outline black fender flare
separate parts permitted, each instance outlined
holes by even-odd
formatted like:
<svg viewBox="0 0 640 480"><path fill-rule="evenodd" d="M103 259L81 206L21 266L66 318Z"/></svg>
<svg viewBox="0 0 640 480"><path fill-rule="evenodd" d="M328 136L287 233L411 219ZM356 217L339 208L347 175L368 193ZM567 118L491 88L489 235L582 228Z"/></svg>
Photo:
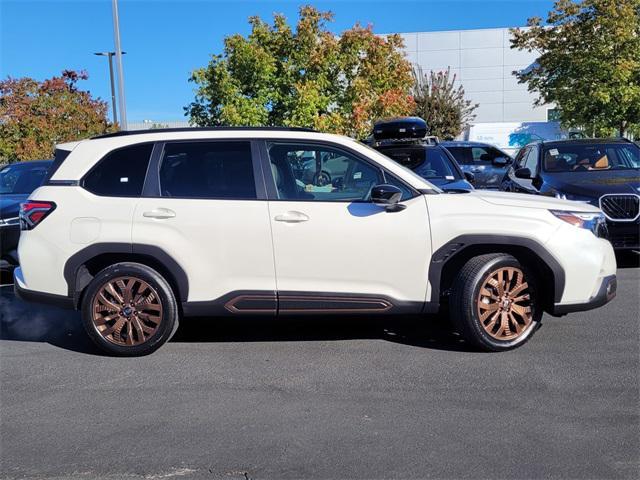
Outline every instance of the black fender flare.
<svg viewBox="0 0 640 480"><path fill-rule="evenodd" d="M184 270L173 257L159 247L151 245L133 243L96 243L80 250L71 256L65 263L63 273L68 289L68 296L73 299L74 305L78 305L79 296L84 286L79 286L77 281L82 279L83 274L81 267L93 258L105 254L125 254L140 255L151 258L163 266L173 276L178 292L179 301L186 302L188 297L189 287L188 278Z"/></svg>
<svg viewBox="0 0 640 480"><path fill-rule="evenodd" d="M431 302L439 302L440 293L440 283L443 269L448 262L467 248L480 245L485 246L510 246L521 247L531 250L554 274L554 303L560 303L563 294L565 285L565 270L543 245L532 239L526 237L486 234L470 234L456 237L445 244L432 254L428 276L431 287Z"/></svg>

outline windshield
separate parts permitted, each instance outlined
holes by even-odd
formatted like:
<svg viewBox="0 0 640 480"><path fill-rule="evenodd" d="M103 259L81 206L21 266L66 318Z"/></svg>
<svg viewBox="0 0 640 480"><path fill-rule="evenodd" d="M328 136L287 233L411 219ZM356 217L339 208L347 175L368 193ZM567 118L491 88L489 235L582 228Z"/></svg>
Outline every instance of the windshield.
<svg viewBox="0 0 640 480"><path fill-rule="evenodd" d="M568 172L618 170L628 170L640 168L640 148L631 143L625 144L574 144L551 146L544 149L543 164L544 170L548 172Z"/></svg>
<svg viewBox="0 0 640 480"><path fill-rule="evenodd" d="M8 165L0 169L0 194L30 194L34 190L41 185L48 171L48 165L38 164L29 165L28 163L17 165Z"/></svg>

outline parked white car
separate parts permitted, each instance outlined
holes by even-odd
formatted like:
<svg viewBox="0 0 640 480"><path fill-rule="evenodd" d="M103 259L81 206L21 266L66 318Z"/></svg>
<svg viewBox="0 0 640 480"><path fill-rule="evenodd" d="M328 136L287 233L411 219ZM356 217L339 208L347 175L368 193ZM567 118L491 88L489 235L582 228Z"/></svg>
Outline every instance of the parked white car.
<svg viewBox="0 0 640 480"><path fill-rule="evenodd" d="M616 289L616 264L612 247L606 239L602 213L588 204L534 196L482 191L448 194L381 154L349 138L298 129L218 128L123 132L59 146L51 177L21 208L20 267L15 270L15 290L22 298L81 309L86 332L103 349L115 355L149 354L171 338L182 316L326 314L432 314L444 306L466 340L482 349L497 351L520 346L536 331L544 310L554 315L596 308L614 298Z"/></svg>

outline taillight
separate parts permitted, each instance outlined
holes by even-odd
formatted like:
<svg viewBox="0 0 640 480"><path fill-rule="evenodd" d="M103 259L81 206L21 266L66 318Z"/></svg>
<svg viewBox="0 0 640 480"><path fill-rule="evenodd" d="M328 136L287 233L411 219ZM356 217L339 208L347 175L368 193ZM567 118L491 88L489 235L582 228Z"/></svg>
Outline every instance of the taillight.
<svg viewBox="0 0 640 480"><path fill-rule="evenodd" d="M55 202L41 201L28 201L21 204L19 213L21 230L30 230L34 228L56 208Z"/></svg>

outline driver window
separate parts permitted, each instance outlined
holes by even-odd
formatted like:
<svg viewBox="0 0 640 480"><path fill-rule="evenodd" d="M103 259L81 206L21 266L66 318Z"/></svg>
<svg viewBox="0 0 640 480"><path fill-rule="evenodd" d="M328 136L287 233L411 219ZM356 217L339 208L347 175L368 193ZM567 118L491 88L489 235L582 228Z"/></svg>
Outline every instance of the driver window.
<svg viewBox="0 0 640 480"><path fill-rule="evenodd" d="M348 153L328 146L286 143L270 143L268 147L272 173L279 199L313 200L322 201L361 201L368 200L372 187L382 182L382 175L379 169Z"/></svg>
<svg viewBox="0 0 640 480"><path fill-rule="evenodd" d="M495 159L496 155L488 149L481 147L472 147L472 155L474 163L490 163Z"/></svg>

